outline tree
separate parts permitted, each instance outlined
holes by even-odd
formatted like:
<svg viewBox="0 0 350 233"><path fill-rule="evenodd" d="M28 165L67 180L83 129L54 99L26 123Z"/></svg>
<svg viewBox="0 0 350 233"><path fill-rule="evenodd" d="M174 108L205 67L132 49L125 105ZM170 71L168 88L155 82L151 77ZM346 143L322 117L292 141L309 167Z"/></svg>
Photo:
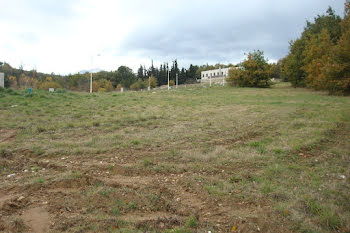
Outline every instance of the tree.
<svg viewBox="0 0 350 233"><path fill-rule="evenodd" d="M305 64L302 68L305 72L307 74L306 78L306 82L307 86L313 88L317 90L325 90L327 85L326 86L327 79L324 72L322 70L325 65L329 59L329 52L333 44L333 43L327 29L323 29L321 33L317 35L313 35L309 41L307 41L306 48L304 52L304 64Z"/></svg>
<svg viewBox="0 0 350 233"><path fill-rule="evenodd" d="M307 85L306 77L308 76L307 72L305 71L305 67L308 66L305 51L310 44L309 41L321 34L322 30L326 28L329 33L330 39L334 44L339 39L341 32L340 24L341 20L340 16L336 16L332 8L329 7L326 14L315 17L313 23L307 21L303 32L300 38L290 42L289 52L284 61L282 65L283 74L285 75L287 79L291 82L294 87L306 87Z"/></svg>
<svg viewBox="0 0 350 233"><path fill-rule="evenodd" d="M118 83L122 84L123 87L125 87L129 88L131 84L133 84L137 79L135 75L129 67L124 66L120 66L117 71L119 71L114 75L116 76L116 80L119 81Z"/></svg>
<svg viewBox="0 0 350 233"><path fill-rule="evenodd" d="M243 61L242 65L243 69L236 68L230 69L229 74L227 81L230 85L234 86L245 87L258 87L263 88L270 87L271 84L270 79L270 67L267 62L264 56L262 51L258 50L248 54L247 59Z"/></svg>
<svg viewBox="0 0 350 233"><path fill-rule="evenodd" d="M301 39L298 39L293 42L292 40L290 43L290 51L286 58L285 59L283 66L284 73L287 77L289 82L291 82L292 86L295 87L304 87L306 86L305 79L306 75L302 67L305 65L303 61L304 61L304 56L303 52L305 48L305 40Z"/></svg>
<svg viewBox="0 0 350 233"><path fill-rule="evenodd" d="M331 94L346 95L350 95L350 1L345 2L345 16L341 23L341 35L335 46L330 49L330 55L322 68L322 72L325 78L325 87L329 92Z"/></svg>
<svg viewBox="0 0 350 233"><path fill-rule="evenodd" d="M141 64L139 68L137 71L137 78L139 79L144 80L144 69Z"/></svg>

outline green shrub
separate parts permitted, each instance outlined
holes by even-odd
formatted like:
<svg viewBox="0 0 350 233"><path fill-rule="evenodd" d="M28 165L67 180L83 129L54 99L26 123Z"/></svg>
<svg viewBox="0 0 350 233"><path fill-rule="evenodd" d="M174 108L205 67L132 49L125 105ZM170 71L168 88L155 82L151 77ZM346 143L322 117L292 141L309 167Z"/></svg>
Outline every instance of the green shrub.
<svg viewBox="0 0 350 233"><path fill-rule="evenodd" d="M263 52L258 50L253 52L254 53L249 53L247 58L242 64L242 69L234 68L229 70L229 76L226 80L231 86L248 87L253 87L266 88L271 86L270 75L270 70L271 72L270 66L267 61L264 57Z"/></svg>

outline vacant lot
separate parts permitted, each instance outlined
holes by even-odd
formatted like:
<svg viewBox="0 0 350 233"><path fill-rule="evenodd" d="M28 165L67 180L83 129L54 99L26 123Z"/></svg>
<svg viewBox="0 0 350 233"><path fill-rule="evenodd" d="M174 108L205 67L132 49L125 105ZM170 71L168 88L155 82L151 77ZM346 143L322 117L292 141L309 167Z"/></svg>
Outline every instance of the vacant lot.
<svg viewBox="0 0 350 233"><path fill-rule="evenodd" d="M101 93L95 94L63 92L51 94L35 90L32 97L25 97L23 92L1 91L0 96L0 231L11 232L254 232L350 232L350 98L329 96L323 93L291 88L286 82L269 89L252 89L223 87L203 88L199 86L167 91L128 93Z"/></svg>

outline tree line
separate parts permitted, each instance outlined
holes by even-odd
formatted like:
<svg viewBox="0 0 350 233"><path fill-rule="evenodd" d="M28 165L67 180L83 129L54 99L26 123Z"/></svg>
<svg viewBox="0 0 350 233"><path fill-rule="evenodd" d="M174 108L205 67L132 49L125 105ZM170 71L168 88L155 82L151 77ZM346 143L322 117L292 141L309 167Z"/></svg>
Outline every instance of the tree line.
<svg viewBox="0 0 350 233"><path fill-rule="evenodd" d="M343 18L335 14L333 9L329 7L326 14L320 15L314 18L314 22L307 21L304 30L299 38L290 42L289 51L288 55L279 61L281 76L287 81L291 82L294 87L306 87L314 89L327 91L331 94L346 95L350 95L350 0L345 1L345 14Z"/></svg>
<svg viewBox="0 0 350 233"><path fill-rule="evenodd" d="M206 70L215 68L219 66L226 67L225 65L215 64L217 65L205 65L199 66L190 64L189 68L179 68L176 58L171 65L164 63L157 67L152 64L150 67L140 66L140 67L135 74L132 69L126 66L120 66L116 71L102 71L93 73L93 92L104 91L120 90L121 87L128 89L129 88L136 90L146 88L150 85L153 88L158 86L167 85L168 81L168 70L169 74L170 84L174 84L176 79L176 75L178 75L178 84L187 84L196 83L197 79L200 79L200 72ZM77 91L88 91L90 87L90 73L79 73L64 75L58 75L53 73L49 74L38 72L34 69L30 70L31 71L24 70L22 66L18 68L11 67L7 62L0 62L0 72L5 72L5 87L10 87L16 89L27 88L29 87L47 89L50 87L57 88L62 88Z"/></svg>

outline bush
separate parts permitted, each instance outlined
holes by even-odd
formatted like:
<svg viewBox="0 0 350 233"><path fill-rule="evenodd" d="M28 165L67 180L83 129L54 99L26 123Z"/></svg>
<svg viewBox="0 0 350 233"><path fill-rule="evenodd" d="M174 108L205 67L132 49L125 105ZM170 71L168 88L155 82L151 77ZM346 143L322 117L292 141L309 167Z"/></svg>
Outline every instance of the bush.
<svg viewBox="0 0 350 233"><path fill-rule="evenodd" d="M150 80L150 87L153 88L157 87L158 84L157 81L156 77L152 76L151 75L149 82Z"/></svg>
<svg viewBox="0 0 350 233"><path fill-rule="evenodd" d="M270 78L271 80L270 71L271 71L270 66L267 61L264 57L263 52L258 50L253 52L254 53L249 53L247 59L243 61L242 65L242 69L234 68L235 69L230 69L229 73L229 77L225 80L232 86L247 87L254 87L265 88L270 87L271 83Z"/></svg>
<svg viewBox="0 0 350 233"><path fill-rule="evenodd" d="M174 86L175 85L175 81L174 80L170 80L169 82L169 86Z"/></svg>
<svg viewBox="0 0 350 233"><path fill-rule="evenodd" d="M135 91L140 90L140 87L138 82L133 83L130 87L130 89Z"/></svg>
<svg viewBox="0 0 350 233"><path fill-rule="evenodd" d="M49 90L49 88L62 88L61 85L53 81L45 81L38 84L38 86L39 89Z"/></svg>
<svg viewBox="0 0 350 233"><path fill-rule="evenodd" d="M101 79L99 80L98 80L94 82L93 83L93 88L92 86L93 92L109 92L113 90L113 86L111 82L106 79Z"/></svg>
<svg viewBox="0 0 350 233"><path fill-rule="evenodd" d="M120 84L118 84L115 90L118 91L120 91L122 87L122 85Z"/></svg>
<svg viewBox="0 0 350 233"><path fill-rule="evenodd" d="M130 89L135 91L146 88L146 82L145 82L141 80L136 81L138 82L133 83L130 87Z"/></svg>
<svg viewBox="0 0 350 233"><path fill-rule="evenodd" d="M60 89L56 90L56 93L67 93L67 90L65 89Z"/></svg>

